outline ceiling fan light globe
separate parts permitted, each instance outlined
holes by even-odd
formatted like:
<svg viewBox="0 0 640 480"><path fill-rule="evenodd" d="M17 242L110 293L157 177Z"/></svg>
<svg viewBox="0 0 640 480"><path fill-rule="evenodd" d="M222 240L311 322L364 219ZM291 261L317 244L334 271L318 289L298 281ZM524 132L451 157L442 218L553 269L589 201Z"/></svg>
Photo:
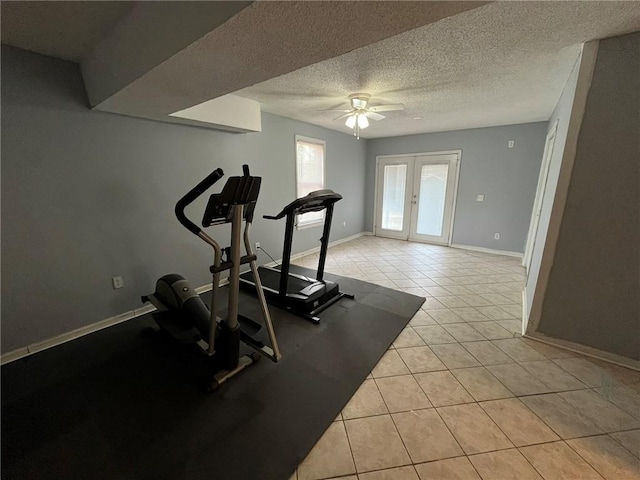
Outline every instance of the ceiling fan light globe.
<svg viewBox="0 0 640 480"><path fill-rule="evenodd" d="M352 115L347 118L345 123L348 128L354 128L356 124L356 116L354 115Z"/></svg>
<svg viewBox="0 0 640 480"><path fill-rule="evenodd" d="M358 109L362 109L366 108L368 101L365 99L357 98L353 98L351 101L352 107Z"/></svg>
<svg viewBox="0 0 640 480"><path fill-rule="evenodd" d="M369 126L369 122L365 114L360 114L362 115L358 115L357 120L358 126L362 129L366 128Z"/></svg>

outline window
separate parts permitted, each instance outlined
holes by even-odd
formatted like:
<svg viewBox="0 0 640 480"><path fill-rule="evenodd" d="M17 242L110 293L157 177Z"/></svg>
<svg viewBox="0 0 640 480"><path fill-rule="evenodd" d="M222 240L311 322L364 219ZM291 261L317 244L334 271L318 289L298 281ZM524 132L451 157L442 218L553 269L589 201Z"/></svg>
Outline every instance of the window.
<svg viewBox="0 0 640 480"><path fill-rule="evenodd" d="M296 135L295 139L296 143L296 187L297 198L303 197L313 191L325 188L325 171L324 166L326 145L325 141ZM324 211L318 212L312 212L297 216L297 228L302 228L322 224L324 220Z"/></svg>

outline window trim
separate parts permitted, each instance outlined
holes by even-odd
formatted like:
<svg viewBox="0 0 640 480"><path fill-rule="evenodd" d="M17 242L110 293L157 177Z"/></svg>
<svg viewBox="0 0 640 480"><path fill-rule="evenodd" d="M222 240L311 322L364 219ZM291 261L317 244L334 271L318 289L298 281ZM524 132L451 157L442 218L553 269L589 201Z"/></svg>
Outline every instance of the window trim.
<svg viewBox="0 0 640 480"><path fill-rule="evenodd" d="M325 140L296 134L294 142L295 176L295 184L296 198L300 198L300 194L298 190L299 183L298 180L298 155L297 157L298 149L298 142L308 143L322 146L323 150L322 173L323 176L322 181L322 188L326 188L326 180L327 148ZM300 230L324 225L326 210L323 210L321 219L300 225L298 219L300 215L296 215L296 229Z"/></svg>

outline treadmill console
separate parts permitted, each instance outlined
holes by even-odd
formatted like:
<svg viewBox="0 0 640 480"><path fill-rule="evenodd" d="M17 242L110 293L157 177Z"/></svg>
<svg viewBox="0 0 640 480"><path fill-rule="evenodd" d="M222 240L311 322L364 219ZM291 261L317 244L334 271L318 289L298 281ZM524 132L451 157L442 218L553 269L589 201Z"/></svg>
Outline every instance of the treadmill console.
<svg viewBox="0 0 640 480"><path fill-rule="evenodd" d="M341 195L329 189L322 189L311 192L307 195L293 201L284 207L282 211L275 216L264 215L263 218L268 219L280 219L289 214L300 214L322 210L334 204L343 198Z"/></svg>

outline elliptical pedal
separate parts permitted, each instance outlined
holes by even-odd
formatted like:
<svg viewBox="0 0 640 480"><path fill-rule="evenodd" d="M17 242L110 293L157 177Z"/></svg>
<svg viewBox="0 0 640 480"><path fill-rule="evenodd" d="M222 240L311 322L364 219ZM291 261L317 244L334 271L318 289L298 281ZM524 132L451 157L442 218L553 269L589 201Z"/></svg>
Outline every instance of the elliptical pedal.
<svg viewBox="0 0 640 480"><path fill-rule="evenodd" d="M262 325L247 317L238 313L238 321L240 325L241 331L250 336L253 337L259 333L262 329Z"/></svg>

